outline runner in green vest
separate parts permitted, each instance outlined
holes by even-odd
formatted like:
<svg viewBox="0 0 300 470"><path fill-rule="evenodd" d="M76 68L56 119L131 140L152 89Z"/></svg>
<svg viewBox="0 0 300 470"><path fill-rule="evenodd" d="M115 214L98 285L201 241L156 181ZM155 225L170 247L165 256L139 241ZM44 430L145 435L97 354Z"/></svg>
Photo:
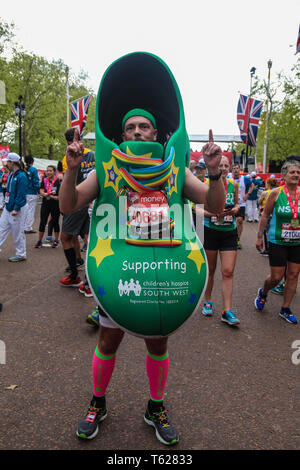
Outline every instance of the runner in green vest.
<svg viewBox="0 0 300 470"><path fill-rule="evenodd" d="M288 160L283 165L281 171L285 184L271 191L264 208L259 225L256 246L257 250L261 252L263 248L263 233L269 217L271 216L269 232L269 253L270 273L265 280L263 287L258 289L258 292L254 302L257 310L262 311L264 308L268 292L276 286L282 279L284 275L286 266L286 282L284 290L283 303L279 315L289 323L296 324L298 321L296 316L291 313L290 306L296 291L300 269L300 221L299 190L298 186L300 179L300 163L295 160Z"/></svg>
<svg viewBox="0 0 300 470"><path fill-rule="evenodd" d="M233 280L237 254L237 242L238 238L235 217L239 210L238 197L238 184L231 179L227 178L230 167L229 161L226 156L222 156L219 168L222 172L222 177L226 192L226 200L224 209L222 213L216 214L204 210L204 248L207 256L209 267L209 276L205 294L205 300L202 312L205 316L211 316L213 313L212 292L214 283L214 276L217 265L217 261L218 253L220 253L222 277L222 286L223 306L224 310L222 311L221 320L233 326L239 325L240 321L234 314L231 307L233 287Z"/></svg>

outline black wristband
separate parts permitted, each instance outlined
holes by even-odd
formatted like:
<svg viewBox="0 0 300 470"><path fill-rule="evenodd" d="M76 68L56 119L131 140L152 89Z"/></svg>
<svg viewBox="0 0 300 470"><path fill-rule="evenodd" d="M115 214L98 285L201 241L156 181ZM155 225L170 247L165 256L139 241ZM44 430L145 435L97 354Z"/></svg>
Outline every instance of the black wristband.
<svg viewBox="0 0 300 470"><path fill-rule="evenodd" d="M214 181L219 180L222 174L222 171L220 171L220 173L216 175L209 175L208 173L208 176L209 180L213 180Z"/></svg>

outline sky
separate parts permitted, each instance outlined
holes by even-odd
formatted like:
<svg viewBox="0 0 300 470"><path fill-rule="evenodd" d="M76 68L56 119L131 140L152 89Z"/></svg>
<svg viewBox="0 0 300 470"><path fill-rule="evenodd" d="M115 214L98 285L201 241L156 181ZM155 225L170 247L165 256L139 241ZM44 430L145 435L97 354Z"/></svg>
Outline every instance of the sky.
<svg viewBox="0 0 300 470"><path fill-rule="evenodd" d="M0 17L7 22L14 21L16 28L16 39L24 49L51 60L60 58L70 67L70 73L78 74L82 69L89 74L88 85L97 93L102 75L112 62L127 53L138 51L152 52L166 62L176 79L183 99L187 132L191 134L207 134L210 127L217 134L239 135L236 114L239 93L250 94L250 68L255 67L258 78L267 80L268 71L267 62L272 59L271 82L276 80L276 74L282 71L288 74L297 57L295 53L300 17L300 0L288 0L277 2L270 0L252 0L248 2L233 0L145 0L84 0L53 0L46 2L38 0L9 0L1 4Z"/></svg>

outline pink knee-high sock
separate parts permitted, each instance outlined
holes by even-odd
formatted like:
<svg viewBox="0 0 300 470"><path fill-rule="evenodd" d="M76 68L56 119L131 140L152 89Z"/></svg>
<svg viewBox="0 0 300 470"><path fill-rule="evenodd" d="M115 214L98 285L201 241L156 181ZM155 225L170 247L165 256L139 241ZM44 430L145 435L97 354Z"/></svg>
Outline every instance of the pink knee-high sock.
<svg viewBox="0 0 300 470"><path fill-rule="evenodd" d="M114 369L116 358L116 353L109 355L103 355L99 350L97 345L93 358L93 364L92 362L93 371L94 396L100 397L105 395L106 390L112 375Z"/></svg>
<svg viewBox="0 0 300 470"><path fill-rule="evenodd" d="M151 354L147 350L146 363L146 368L148 376L150 389L150 396L152 400L157 401L163 401L164 391L168 374L169 360L168 352L162 356L158 356Z"/></svg>

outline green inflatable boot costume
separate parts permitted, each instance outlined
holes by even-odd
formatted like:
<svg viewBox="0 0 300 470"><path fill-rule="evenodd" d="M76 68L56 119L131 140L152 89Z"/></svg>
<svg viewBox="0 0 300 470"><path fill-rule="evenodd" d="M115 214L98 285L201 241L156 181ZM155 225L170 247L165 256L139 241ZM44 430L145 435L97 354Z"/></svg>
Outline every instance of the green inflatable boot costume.
<svg viewBox="0 0 300 470"><path fill-rule="evenodd" d="M207 264L204 250L193 228L190 206L182 196L186 167L189 162L189 139L186 131L182 100L176 81L166 64L159 58L149 53L137 52L121 57L107 69L100 84L97 100L95 125L96 141L96 169L100 190L100 196L95 200L92 213L87 258L87 278L100 306L115 323L128 332L141 337L159 337L169 335L181 326L196 310L206 286L207 274ZM154 115L158 136L156 142L122 141L122 120L128 111L138 107Z"/></svg>

